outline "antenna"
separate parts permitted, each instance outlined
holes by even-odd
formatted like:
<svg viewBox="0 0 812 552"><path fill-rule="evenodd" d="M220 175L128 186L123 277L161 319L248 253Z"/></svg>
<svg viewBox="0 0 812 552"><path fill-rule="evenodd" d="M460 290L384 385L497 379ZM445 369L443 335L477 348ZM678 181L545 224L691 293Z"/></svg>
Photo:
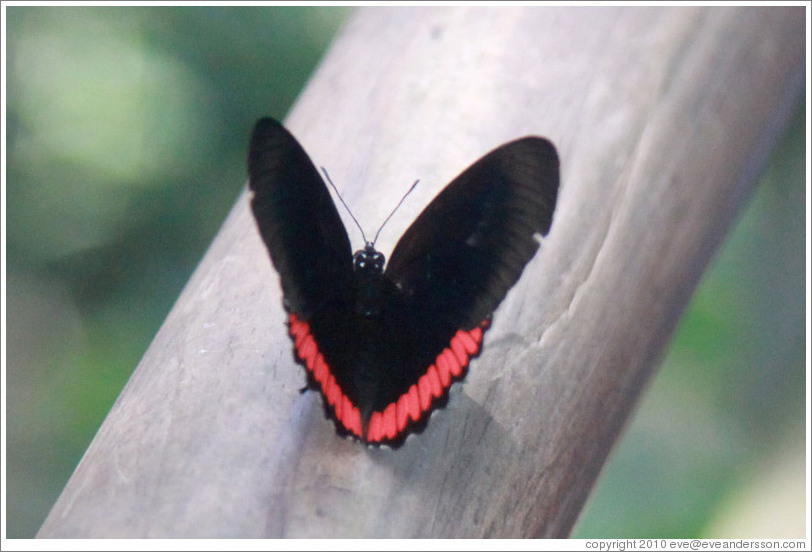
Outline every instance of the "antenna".
<svg viewBox="0 0 812 552"><path fill-rule="evenodd" d="M407 197L414 189L419 182L419 179L417 179L410 188L404 195L395 207L386 218L379 228L372 243L373 247L376 242L381 231L385 225L391 218Z"/></svg>
<svg viewBox="0 0 812 552"><path fill-rule="evenodd" d="M324 167L320 167L328 182L331 186L360 231L366 245L374 246L381 231L404 201L408 195L412 192L419 182L419 179L415 181L407 192L403 196L393 210L389 214L379 228L373 241L369 242L366 238L365 234L360 224L351 211L327 173L327 171Z"/></svg>
<svg viewBox="0 0 812 552"><path fill-rule="evenodd" d="M322 171L341 202L359 229L362 235L365 245L369 243L366 238L363 230L360 224L354 216L352 212L347 205L340 194L330 178L329 175L324 167L320 167Z"/></svg>

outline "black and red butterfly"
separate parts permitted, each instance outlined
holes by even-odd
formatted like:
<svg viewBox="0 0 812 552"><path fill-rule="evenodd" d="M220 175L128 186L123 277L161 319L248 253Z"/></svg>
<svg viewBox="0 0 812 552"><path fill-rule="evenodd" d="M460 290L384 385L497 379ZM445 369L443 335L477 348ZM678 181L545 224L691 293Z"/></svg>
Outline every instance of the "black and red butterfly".
<svg viewBox="0 0 812 552"><path fill-rule="evenodd" d="M265 117L257 122L251 137L248 165L254 217L280 279L296 354L307 370L309 387L321 390L328 415L333 419L339 432L371 444L400 445L409 432L424 426L433 409L445 403L450 385L464 376L470 359L478 354L492 315L539 247L537 236L549 233L559 186L559 160L554 146L542 137L525 137L498 147L454 179L423 211L398 242L384 271L385 257L370 243L353 255L349 239L328 190L313 163L295 138L277 121Z"/></svg>

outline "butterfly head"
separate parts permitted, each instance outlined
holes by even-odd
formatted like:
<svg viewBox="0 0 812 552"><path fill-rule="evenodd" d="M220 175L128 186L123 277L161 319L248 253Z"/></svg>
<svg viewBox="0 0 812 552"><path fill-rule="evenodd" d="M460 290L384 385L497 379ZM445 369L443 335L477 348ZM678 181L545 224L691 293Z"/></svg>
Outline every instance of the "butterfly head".
<svg viewBox="0 0 812 552"><path fill-rule="evenodd" d="M374 245L370 242L367 242L365 248L356 252L353 256L353 265L356 272L368 274L379 274L383 272L383 268L385 263L385 259L384 255L374 249Z"/></svg>

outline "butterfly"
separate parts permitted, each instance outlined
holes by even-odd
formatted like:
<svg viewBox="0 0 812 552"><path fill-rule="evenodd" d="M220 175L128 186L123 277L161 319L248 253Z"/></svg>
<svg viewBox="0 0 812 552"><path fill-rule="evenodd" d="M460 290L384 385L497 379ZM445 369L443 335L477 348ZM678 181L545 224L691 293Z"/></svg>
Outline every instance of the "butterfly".
<svg viewBox="0 0 812 552"><path fill-rule="evenodd" d="M349 435L367 444L399 446L411 432L422 431L434 409L446 404L451 383L464 378L470 359L478 355L493 313L539 247L539 237L549 233L559 189L559 159L554 145L545 138L529 136L505 144L493 150L460 174L428 205L398 241L388 260L369 242L354 254L346 231L326 185L302 146L277 120L262 117L256 124L251 135L248 158L249 186L253 193L251 205L257 226L280 280L295 356L306 369L309 388L321 391L327 416L333 420L340 435Z"/></svg>

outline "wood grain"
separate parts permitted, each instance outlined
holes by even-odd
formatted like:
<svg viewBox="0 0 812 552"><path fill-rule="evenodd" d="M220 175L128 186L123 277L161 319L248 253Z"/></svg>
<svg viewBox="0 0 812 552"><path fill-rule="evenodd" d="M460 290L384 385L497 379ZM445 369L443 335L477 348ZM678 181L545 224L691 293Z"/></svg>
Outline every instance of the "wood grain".
<svg viewBox="0 0 812 552"><path fill-rule="evenodd" d="M562 188L552 230L499 311L465 383L453 386L449 407L435 414L423 434L410 437L400 450L370 449L337 437L315 393L299 394L304 378L286 334L279 286L242 195L114 406L37 536L41 537L563 537L569 533L610 450L651 373L707 263L749 195L804 86L804 8L604 8L472 7L464 8L374 8L358 10L334 44L286 121L317 164L324 165L370 233L416 177L423 181L379 239L379 248L386 254L419 210L455 175L491 148L522 135L539 134L556 142L562 162ZM357 248L363 244L350 222L350 236Z"/></svg>

